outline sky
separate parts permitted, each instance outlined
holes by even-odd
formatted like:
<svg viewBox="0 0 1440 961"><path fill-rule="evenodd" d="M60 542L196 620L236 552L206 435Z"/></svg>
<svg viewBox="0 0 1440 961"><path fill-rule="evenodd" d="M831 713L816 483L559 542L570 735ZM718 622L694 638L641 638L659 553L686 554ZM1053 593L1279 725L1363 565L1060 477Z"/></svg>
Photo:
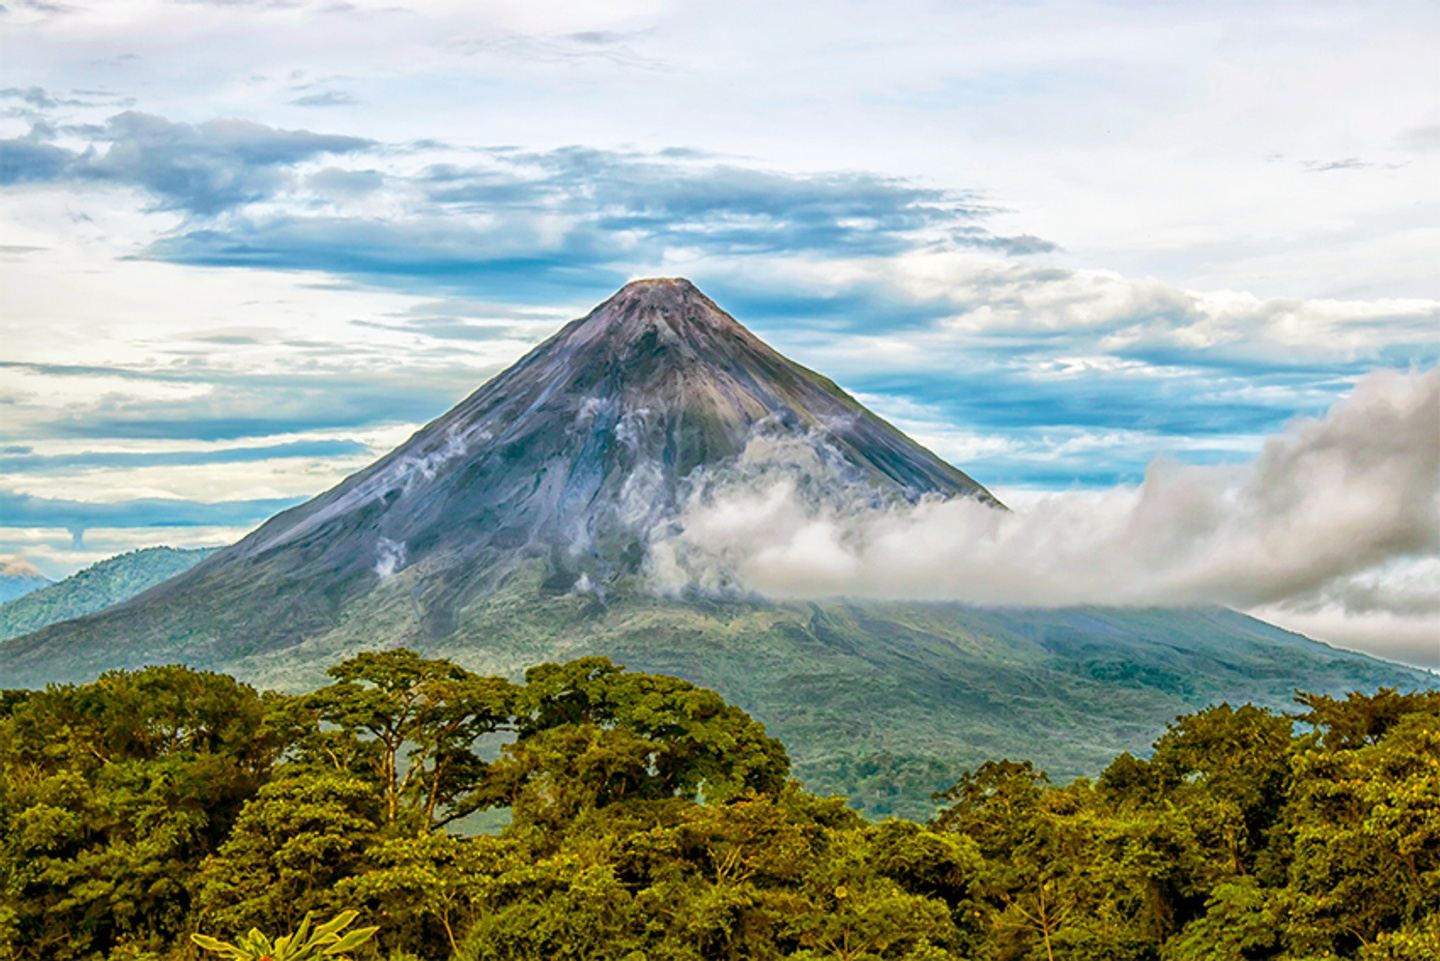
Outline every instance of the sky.
<svg viewBox="0 0 1440 961"><path fill-rule="evenodd" d="M227 544L277 510L322 491L406 438L554 330L634 277L685 275L780 351L825 374L1016 506L1137 490L1155 463L1247 471L1270 441L1322 417L1377 371L1422 378L1440 359L1440 15L1434 2L1168 3L1143 0L976 3L381 2L317 0L0 0L0 555L22 555L54 578L132 546ZM1348 646L1440 665L1440 548L1424 538L1339 582L1250 606L1272 620ZM1420 444L1440 446L1423 419Z"/></svg>

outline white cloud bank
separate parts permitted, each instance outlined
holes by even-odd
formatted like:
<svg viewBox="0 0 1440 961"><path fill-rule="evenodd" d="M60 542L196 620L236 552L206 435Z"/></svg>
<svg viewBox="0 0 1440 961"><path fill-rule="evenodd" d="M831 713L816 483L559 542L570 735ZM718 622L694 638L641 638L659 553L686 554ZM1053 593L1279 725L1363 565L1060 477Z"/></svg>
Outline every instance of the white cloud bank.
<svg viewBox="0 0 1440 961"><path fill-rule="evenodd" d="M1393 656L1440 666L1440 595L1434 575L1440 571L1440 367L1423 373L1373 372L1321 419L1296 419L1248 464L1199 466L1154 460L1140 486L1045 495L1008 514L966 499L877 507L850 486L807 482L792 472L748 471L713 477L690 499L678 525L653 543L651 572L666 589L742 590L791 599L841 596L949 600L986 604L1049 606L1080 604L1157 605L1216 603L1333 627L1353 618L1392 625L1397 643ZM1380 639L1371 637L1365 647L1386 654ZM840 497L820 491L850 490Z"/></svg>

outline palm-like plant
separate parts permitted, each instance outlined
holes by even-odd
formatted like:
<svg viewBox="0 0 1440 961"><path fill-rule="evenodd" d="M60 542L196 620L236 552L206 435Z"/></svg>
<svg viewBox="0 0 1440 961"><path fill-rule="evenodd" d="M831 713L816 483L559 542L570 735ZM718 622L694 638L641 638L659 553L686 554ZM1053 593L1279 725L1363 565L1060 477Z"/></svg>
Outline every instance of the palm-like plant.
<svg viewBox="0 0 1440 961"><path fill-rule="evenodd" d="M233 961L314 961L321 958L339 961L340 957L369 941L378 927L359 928L342 935L342 931L354 921L359 912L351 910L343 912L328 922L312 928L311 914L307 914L294 934L277 938L273 942L257 929L253 928L233 944L199 933L191 934L191 939L201 948L221 955Z"/></svg>

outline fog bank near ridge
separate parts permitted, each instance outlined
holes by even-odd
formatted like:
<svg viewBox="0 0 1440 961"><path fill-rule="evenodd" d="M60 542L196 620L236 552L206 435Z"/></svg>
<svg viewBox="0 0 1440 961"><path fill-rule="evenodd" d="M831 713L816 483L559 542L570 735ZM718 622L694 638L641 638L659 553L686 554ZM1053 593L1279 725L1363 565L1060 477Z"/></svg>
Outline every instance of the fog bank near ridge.
<svg viewBox="0 0 1440 961"><path fill-rule="evenodd" d="M1269 617L1338 628L1362 613L1394 626L1394 656L1435 667L1440 662L1440 497L1440 373L1440 368L1421 373L1376 371L1322 417L1295 419L1247 464L1198 466L1156 459L1139 486L1044 495L1008 514L963 498L881 508L839 479L785 472L747 471L712 476L691 496L678 525L652 542L650 571L662 589L748 590L776 598L862 597L949 600L986 604L1050 606L1079 604L1170 605L1209 603L1262 611ZM1385 638L1369 637L1365 649L1386 654Z"/></svg>

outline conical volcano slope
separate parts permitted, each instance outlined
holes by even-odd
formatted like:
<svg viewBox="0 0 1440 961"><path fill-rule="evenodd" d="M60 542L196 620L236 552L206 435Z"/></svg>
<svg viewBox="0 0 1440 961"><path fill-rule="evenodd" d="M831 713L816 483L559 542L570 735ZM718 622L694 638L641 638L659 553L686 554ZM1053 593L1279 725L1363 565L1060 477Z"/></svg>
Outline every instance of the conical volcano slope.
<svg viewBox="0 0 1440 961"><path fill-rule="evenodd" d="M709 686L751 711L784 740L812 786L845 791L881 812L923 813L931 792L950 783L964 766L1000 756L1033 758L1059 777L1091 771L1120 750L1142 750L1174 715L1220 700L1286 704L1296 688L1325 692L1426 683L1421 673L1334 649L1224 610L985 610L950 603L788 603L697 593L678 598L651 589L650 547L710 479L760 470L784 469L821 492L886 501L970 495L1003 509L985 489L875 416L829 381L774 352L685 280L648 280L629 284L585 317L574 321L384 458L319 497L273 518L242 541L121 606L0 643L0 688L88 678L105 669L175 661L232 671L261 684L294 688L317 682L333 661L355 650L403 644L486 671L514 673L540 661L603 653L634 669L669 672Z"/></svg>
<svg viewBox="0 0 1440 961"><path fill-rule="evenodd" d="M269 522L206 572L243 561L277 566L302 580L342 573L363 589L367 581L422 562L430 572L461 566L501 578L527 557L543 554L552 566L550 584L565 584L584 576L600 582L633 567L654 524L674 510L694 472L739 458L757 438L782 439L834 462L853 479L869 482L878 496L971 495L993 500L979 485L872 414L826 379L789 361L767 346L683 279L632 282L585 317L573 322L384 459L333 490Z"/></svg>
<svg viewBox="0 0 1440 961"><path fill-rule="evenodd" d="M22 667L55 663L53 646L64 633L60 677L148 659L158 642L171 655L206 663L285 648L336 629L360 600L377 591L391 598L402 584L420 634L437 641L456 631L456 609L521 577L552 593L582 583L598 589L640 569L650 534L676 512L698 476L744 459L756 446L861 486L878 499L968 495L999 505L984 488L864 408L827 379L780 356L683 278L631 282L583 318L572 322L393 452L323 495L279 515L186 575L107 614L103 632L82 623L27 647L13 646L2 664L30 680L51 679Z"/></svg>

